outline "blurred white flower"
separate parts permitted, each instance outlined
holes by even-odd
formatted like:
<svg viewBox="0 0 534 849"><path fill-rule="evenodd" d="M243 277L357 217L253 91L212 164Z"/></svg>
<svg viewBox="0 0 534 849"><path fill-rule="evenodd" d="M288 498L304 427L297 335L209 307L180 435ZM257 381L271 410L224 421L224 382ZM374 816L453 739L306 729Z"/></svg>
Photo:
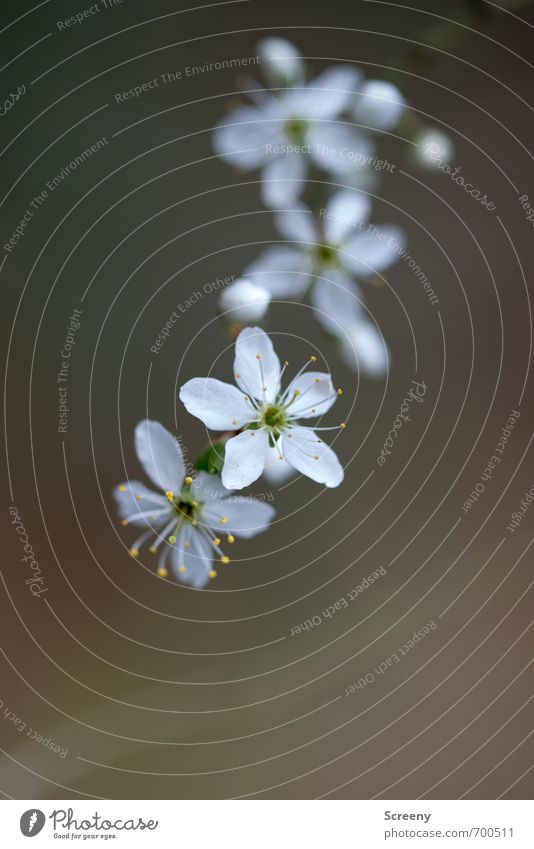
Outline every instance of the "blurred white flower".
<svg viewBox="0 0 534 849"><path fill-rule="evenodd" d="M275 212L275 223L281 235L295 244L269 247L246 270L246 275L269 290L274 298L302 297L311 286L311 301L319 321L328 332L338 338L346 362L372 376L380 375L387 369L388 355L384 341L362 307L360 291L353 278L366 279L389 268L399 257L406 243L402 230L394 225L375 226L368 223L371 203L367 195L353 190L342 190L333 195L317 218L304 204L296 202L294 209Z"/></svg>
<svg viewBox="0 0 534 849"><path fill-rule="evenodd" d="M340 176L359 167L364 170L373 153L373 145L368 135L339 120L353 98L360 78L359 72L349 66L335 66L326 70L309 83L272 93L265 91L254 105L240 107L221 122L215 131L213 142L216 153L236 166L246 170L261 168L262 197L267 206L285 207L302 192L310 162L328 174Z"/></svg>
<svg viewBox="0 0 534 849"><path fill-rule="evenodd" d="M221 540L218 535L224 530L229 544L234 543L234 537L251 538L266 529L274 516L274 507L251 498L245 500L235 496L223 486L219 477L201 471L193 477L187 476L181 448L171 434L160 423L146 419L140 422L135 429L135 448L139 461L158 492L153 492L140 481L128 480L115 488L114 495L123 525L134 525L146 528L130 549L131 556L137 557L141 546L151 539L149 551L154 554L160 552L157 573L162 577L168 577L167 563L178 580L197 588L202 587L217 574L213 567L213 557L227 564L229 559L220 548Z"/></svg>
<svg viewBox="0 0 534 849"><path fill-rule="evenodd" d="M240 278L228 286L223 290L219 300L222 309L230 320L240 322L259 321L266 314L271 298L270 292L264 287L254 283L246 278Z"/></svg>
<svg viewBox="0 0 534 849"><path fill-rule="evenodd" d="M282 369L270 338L259 328L245 328L237 338L235 348L234 375L238 388L212 378L193 378L180 389L180 399L190 413L200 419L208 428L237 434L227 441L221 478L224 486L234 489L241 489L256 480L264 471L272 456L268 449L275 447L279 455L299 472L328 487L336 487L341 483L344 473L336 454L320 439L312 428L300 425L299 420L321 416L331 408L341 391L334 389L329 374L306 371L308 365L316 361L314 355L283 391L281 384L287 361ZM318 428L315 430L337 430L346 426L342 424L335 428Z"/></svg>
<svg viewBox="0 0 534 849"><path fill-rule="evenodd" d="M263 71L266 78L275 86L288 86L303 82L305 77L305 66L298 48L291 42L283 38L275 37L269 37L261 40L257 46L257 55L261 58Z"/></svg>
<svg viewBox="0 0 534 849"><path fill-rule="evenodd" d="M440 164L447 163L451 160L454 148L450 137L445 133L439 130L433 129L426 129L415 140L416 147L415 153L418 162L428 168L439 167Z"/></svg>
<svg viewBox="0 0 534 849"><path fill-rule="evenodd" d="M382 131L390 131L397 125L405 109L405 101L399 89L389 82L377 80L367 80L360 86L354 102L353 113L355 120L372 129Z"/></svg>

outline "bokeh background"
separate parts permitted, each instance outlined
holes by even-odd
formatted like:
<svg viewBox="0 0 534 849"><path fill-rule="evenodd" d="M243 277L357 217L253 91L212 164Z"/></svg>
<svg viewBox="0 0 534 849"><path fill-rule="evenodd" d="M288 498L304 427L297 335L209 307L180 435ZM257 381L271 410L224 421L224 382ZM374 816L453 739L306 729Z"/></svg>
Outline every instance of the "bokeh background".
<svg viewBox="0 0 534 849"><path fill-rule="evenodd" d="M25 1L3 10L2 99L22 85L26 91L2 118L2 243L6 243L31 201L73 157L104 136L109 142L45 198L13 252L2 251L2 348L6 357L5 500L1 631L0 792L13 798L460 798L530 798L533 789L532 654L532 506L513 533L507 527L533 483L530 277L534 232L517 198L534 190L532 182L532 3L446 2L227 2L195 8L169 0L117 3L63 32L56 23L89 6L56 0L33 5ZM345 390L335 410L350 425L335 445L347 469L344 485L329 492L301 478L278 491L262 480L250 492L274 493L278 520L264 536L234 545L233 562L202 592L157 577L149 554L134 562L127 554L135 532L119 527L110 491L124 476L143 477L133 450L133 427L148 414L180 436L194 457L203 448L207 434L177 403L177 389L188 378L210 373L228 380L233 355L217 312L217 293L204 296L183 315L157 356L149 350L169 315L197 289L240 272L275 235L271 213L260 204L258 174L239 174L213 155L211 130L238 98L235 70L201 72L118 104L114 95L162 74L223 59L255 56L257 40L267 33L293 39L316 72L338 60L356 63L367 75L395 80L417 118L448 133L454 145L453 163L497 205L491 213L442 173L417 166L412 139L397 133L383 139L383 153L397 166L376 192L372 221L398 223L408 234L408 250L427 275L440 300L435 310L406 262L387 273L387 286L368 286L366 298L392 351L387 381L360 378L343 366L304 306L274 305L265 324L281 354L296 364L317 349ZM413 378L425 381L429 389L383 470L375 460ZM69 316L83 310L68 373L68 433L58 433L57 375ZM462 506L483 472L512 410L521 412L500 464L476 506L465 515ZM319 627L292 637L291 629L334 603L380 566L387 574ZM47 592L33 598L9 508L16 506L42 570ZM429 621L438 626L386 673L347 697L345 688L372 672Z"/></svg>

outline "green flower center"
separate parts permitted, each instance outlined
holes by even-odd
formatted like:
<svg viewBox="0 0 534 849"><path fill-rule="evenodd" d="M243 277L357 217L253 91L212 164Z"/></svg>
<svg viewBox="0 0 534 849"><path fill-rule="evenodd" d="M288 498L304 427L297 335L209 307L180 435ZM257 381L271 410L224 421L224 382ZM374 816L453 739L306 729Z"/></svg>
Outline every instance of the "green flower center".
<svg viewBox="0 0 534 849"><path fill-rule="evenodd" d="M302 119L291 119L285 122L284 128L285 134L291 142L298 144L302 144L304 140L306 132L308 128L308 122Z"/></svg>
<svg viewBox="0 0 534 849"><path fill-rule="evenodd" d="M286 415L284 409L277 405L271 404L264 408L261 414L261 424L273 430L277 430L284 427L286 423Z"/></svg>
<svg viewBox="0 0 534 849"><path fill-rule="evenodd" d="M181 524L187 522L197 523L200 517L202 509L202 504L194 499L191 494L186 491L182 491L172 503L172 506L176 515L177 521Z"/></svg>
<svg viewBox="0 0 534 849"><path fill-rule="evenodd" d="M337 254L335 250L331 247L327 245L318 245L316 249L316 257L318 262L322 265L331 265L336 264L337 260Z"/></svg>

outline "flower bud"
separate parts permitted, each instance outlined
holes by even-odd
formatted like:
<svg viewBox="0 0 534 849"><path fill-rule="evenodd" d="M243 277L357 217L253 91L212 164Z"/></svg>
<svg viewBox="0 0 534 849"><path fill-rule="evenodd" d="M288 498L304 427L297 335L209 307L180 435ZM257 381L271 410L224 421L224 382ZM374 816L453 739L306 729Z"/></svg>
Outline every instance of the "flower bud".
<svg viewBox="0 0 534 849"><path fill-rule="evenodd" d="M228 320L241 322L258 321L264 316L268 308L271 297L267 289L252 282L246 278L240 278L223 290L220 299L220 305Z"/></svg>
<svg viewBox="0 0 534 849"><path fill-rule="evenodd" d="M358 94L355 106L355 116L359 122L373 129L385 131L392 130L398 123L405 109L405 101L399 89L389 82L378 80L370 80L363 83Z"/></svg>
<svg viewBox="0 0 534 849"><path fill-rule="evenodd" d="M453 152L453 146L451 140L447 134L435 129L427 129L415 138L416 150L416 156L420 164L428 168L439 167L441 164L450 162Z"/></svg>
<svg viewBox="0 0 534 849"><path fill-rule="evenodd" d="M257 52L263 64L265 76L275 85L291 85L304 80L304 64L299 51L291 42L283 38L271 37L261 40L257 46Z"/></svg>

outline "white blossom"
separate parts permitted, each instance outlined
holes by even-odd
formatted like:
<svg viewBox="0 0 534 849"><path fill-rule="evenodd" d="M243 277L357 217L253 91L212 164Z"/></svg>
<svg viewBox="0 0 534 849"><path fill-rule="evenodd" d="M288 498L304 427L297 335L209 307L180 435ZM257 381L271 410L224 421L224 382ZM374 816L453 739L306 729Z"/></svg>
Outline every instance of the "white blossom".
<svg viewBox="0 0 534 849"><path fill-rule="evenodd" d="M203 471L187 476L181 448L171 434L159 422L148 420L140 421L135 430L135 448L140 464L158 491L153 491L137 480L127 480L114 489L114 495L123 526L132 525L145 528L130 548L130 555L138 557L142 545L150 541L149 552L159 554L157 574L165 578L169 573L168 566L179 581L199 589L218 574L213 566L214 557L225 565L230 558L222 552L220 535L224 533L229 544L234 543L234 537L250 538L265 530L274 516L274 507L253 498L236 497L223 486L219 477Z"/></svg>
<svg viewBox="0 0 534 849"><path fill-rule="evenodd" d="M346 427L313 429L301 424L301 420L321 416L331 408L341 391L334 388L329 374L307 371L308 365L317 361L314 355L283 390L282 379L287 363L282 368L269 336L259 328L245 328L237 338L235 348L234 375L237 387L212 378L194 378L181 387L180 398L187 410L212 430L236 433L226 443L224 462L221 477L223 485L232 489L241 489L254 481L264 472L266 465L277 462L270 449L275 448L280 462L284 459L295 469L315 481L330 487L337 487L343 479L343 470L335 453L317 434L316 430L335 430Z"/></svg>
<svg viewBox="0 0 534 849"><path fill-rule="evenodd" d="M301 298L309 290L317 319L328 332L338 338L345 362L372 376L383 374L387 368L388 354L385 342L363 307L361 291L355 279L365 280L388 269L399 257L405 245L405 238L401 229L395 225L376 226L368 223L371 203L367 194L354 190L341 190L333 195L317 217L301 202L294 202L293 208L275 212L275 225L288 244L268 247L245 271L246 276L269 290L274 299Z"/></svg>

